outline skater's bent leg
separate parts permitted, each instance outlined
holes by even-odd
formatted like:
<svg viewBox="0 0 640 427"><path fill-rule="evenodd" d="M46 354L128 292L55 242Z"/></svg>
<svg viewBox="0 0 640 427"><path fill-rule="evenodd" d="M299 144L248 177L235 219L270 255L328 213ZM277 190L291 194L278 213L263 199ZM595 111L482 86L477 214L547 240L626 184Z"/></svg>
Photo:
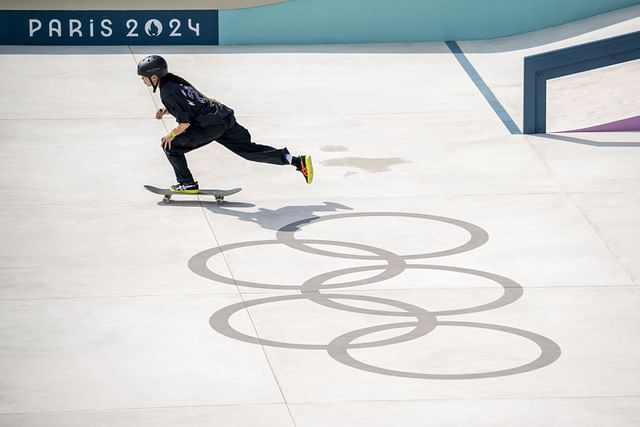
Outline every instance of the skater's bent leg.
<svg viewBox="0 0 640 427"><path fill-rule="evenodd" d="M170 150L164 150L164 151L168 159L174 170L175 175L178 183L181 184L192 184L195 182L193 177L188 167L185 155L181 153Z"/></svg>
<svg viewBox="0 0 640 427"><path fill-rule="evenodd" d="M253 143L249 131L237 123L227 130L223 135L216 139L219 143L236 154L248 160L262 163L266 163L280 165L289 165L291 161L286 158L289 153L286 149L278 149L269 146Z"/></svg>
<svg viewBox="0 0 640 427"><path fill-rule="evenodd" d="M166 156L173 168L176 176L178 184L193 184L195 181L188 167L185 154L197 148L204 146L214 139L203 129L195 126L190 126L184 134L178 135L172 142L170 148L164 150Z"/></svg>
<svg viewBox="0 0 640 427"><path fill-rule="evenodd" d="M201 135L198 130L189 128L185 133L176 137L171 143L171 148L165 148L164 153L171 164L177 180L179 184L191 184L196 183L187 165L187 161L185 154L208 143L211 139L207 140L206 135Z"/></svg>

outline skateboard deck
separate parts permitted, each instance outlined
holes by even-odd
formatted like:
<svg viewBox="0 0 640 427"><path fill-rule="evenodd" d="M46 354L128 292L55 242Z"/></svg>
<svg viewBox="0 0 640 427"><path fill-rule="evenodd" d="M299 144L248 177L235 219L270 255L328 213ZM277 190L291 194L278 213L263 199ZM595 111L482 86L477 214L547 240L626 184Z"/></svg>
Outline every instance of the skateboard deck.
<svg viewBox="0 0 640 427"><path fill-rule="evenodd" d="M148 185L144 185L144 188L151 192L156 194L163 195L162 203L169 203L173 195L187 196L192 195L190 196L197 195L214 196L216 201L221 205L225 197L237 193L242 190L241 188L229 189L230 190L214 189L201 189L196 193L181 193L173 192L167 188L160 188Z"/></svg>

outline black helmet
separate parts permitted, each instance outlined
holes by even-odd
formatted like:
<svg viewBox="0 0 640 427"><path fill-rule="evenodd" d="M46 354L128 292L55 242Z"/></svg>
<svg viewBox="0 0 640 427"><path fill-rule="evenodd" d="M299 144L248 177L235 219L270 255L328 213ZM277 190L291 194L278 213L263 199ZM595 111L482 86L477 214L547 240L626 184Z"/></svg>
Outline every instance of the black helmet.
<svg viewBox="0 0 640 427"><path fill-rule="evenodd" d="M145 77L149 78L154 75L160 78L164 77L168 72L168 66L166 60L160 56L156 55L151 55L144 58L138 63L137 70L137 74Z"/></svg>

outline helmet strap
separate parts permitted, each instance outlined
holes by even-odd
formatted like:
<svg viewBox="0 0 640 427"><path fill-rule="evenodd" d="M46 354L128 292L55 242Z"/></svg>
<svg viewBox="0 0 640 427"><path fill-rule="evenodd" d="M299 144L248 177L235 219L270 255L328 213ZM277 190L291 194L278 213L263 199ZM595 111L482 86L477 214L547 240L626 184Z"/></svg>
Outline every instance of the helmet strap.
<svg viewBox="0 0 640 427"><path fill-rule="evenodd" d="M155 83L153 81L152 75L150 78L149 76L149 80L151 83L151 87L153 87L153 93L156 93L156 89L160 86L160 79L157 75L156 78L157 79Z"/></svg>

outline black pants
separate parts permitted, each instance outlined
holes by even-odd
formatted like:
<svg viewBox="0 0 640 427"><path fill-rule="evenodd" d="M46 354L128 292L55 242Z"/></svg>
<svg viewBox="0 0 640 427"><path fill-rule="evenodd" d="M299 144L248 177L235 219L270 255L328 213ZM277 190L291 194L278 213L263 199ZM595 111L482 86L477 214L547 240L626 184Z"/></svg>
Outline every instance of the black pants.
<svg viewBox="0 0 640 427"><path fill-rule="evenodd" d="M252 143L249 131L235 121L235 117L229 116L223 124L201 127L195 125L189 126L184 133L179 135L172 141L170 149L164 149L165 153L174 170L178 183L183 184L191 184L195 182L187 164L185 153L201 147L215 140L236 154L250 161L280 165L288 164L286 158L287 148L279 149L268 146Z"/></svg>

